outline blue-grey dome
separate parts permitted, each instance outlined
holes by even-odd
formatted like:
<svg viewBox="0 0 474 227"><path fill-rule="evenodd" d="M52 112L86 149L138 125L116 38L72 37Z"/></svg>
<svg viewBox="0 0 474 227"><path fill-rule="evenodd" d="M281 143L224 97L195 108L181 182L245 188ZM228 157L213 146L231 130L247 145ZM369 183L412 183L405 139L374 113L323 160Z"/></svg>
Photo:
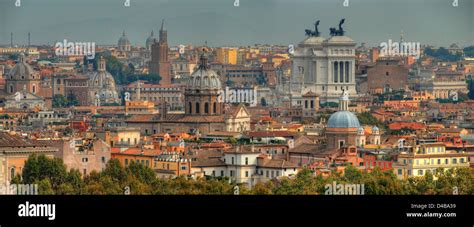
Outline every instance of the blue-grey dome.
<svg viewBox="0 0 474 227"><path fill-rule="evenodd" d="M339 111L331 115L328 121L327 128L360 128L360 124L357 117L352 113L349 111Z"/></svg>

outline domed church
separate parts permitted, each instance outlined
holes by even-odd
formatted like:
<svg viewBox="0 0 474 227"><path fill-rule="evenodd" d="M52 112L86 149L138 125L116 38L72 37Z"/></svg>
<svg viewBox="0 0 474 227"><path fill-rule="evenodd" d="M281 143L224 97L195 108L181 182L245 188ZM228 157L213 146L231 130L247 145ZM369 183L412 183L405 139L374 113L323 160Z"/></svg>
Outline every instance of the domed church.
<svg viewBox="0 0 474 227"><path fill-rule="evenodd" d="M345 90L339 100L339 110L331 115L328 121L326 130L327 140L327 149L338 149L342 147L353 146L357 146L358 132L361 127L358 119L353 113L348 110L349 102L349 96Z"/></svg>
<svg viewBox="0 0 474 227"><path fill-rule="evenodd" d="M90 73L88 82L89 88L89 103L98 106L106 104L120 103L120 99L117 92L115 82L113 77L110 73L106 71L106 63L105 59L101 56L99 60L98 71Z"/></svg>
<svg viewBox="0 0 474 227"><path fill-rule="evenodd" d="M167 113L166 103L162 104L159 114L144 120L142 116L139 117L133 116L127 122L127 126L141 128L144 134L150 134L172 132L181 132L206 134L220 132L240 132L250 130L250 113L244 104L233 105L223 103L220 98L222 87L218 74L209 68L208 61L208 57L203 53L200 58L199 67L192 73L187 82L185 92L185 113Z"/></svg>
<svg viewBox="0 0 474 227"><path fill-rule="evenodd" d="M197 70L191 75L187 83L185 94L185 110L186 114L191 115L218 115L222 114L222 104L219 100L219 95L221 91L222 87L221 82L218 75L215 71L211 70L208 64L208 58L203 54L200 58L200 63Z"/></svg>
<svg viewBox="0 0 474 227"><path fill-rule="evenodd" d="M118 43L118 47L119 51L121 51L126 52L131 51L131 44L125 33L125 31L123 31L123 33L121 37L119 38Z"/></svg>
<svg viewBox="0 0 474 227"><path fill-rule="evenodd" d="M6 84L5 88L7 94L14 94L17 92L29 92L33 94L39 93L40 76L38 72L33 69L26 61L25 54L21 53L19 56L18 63L11 69L9 73L6 77Z"/></svg>

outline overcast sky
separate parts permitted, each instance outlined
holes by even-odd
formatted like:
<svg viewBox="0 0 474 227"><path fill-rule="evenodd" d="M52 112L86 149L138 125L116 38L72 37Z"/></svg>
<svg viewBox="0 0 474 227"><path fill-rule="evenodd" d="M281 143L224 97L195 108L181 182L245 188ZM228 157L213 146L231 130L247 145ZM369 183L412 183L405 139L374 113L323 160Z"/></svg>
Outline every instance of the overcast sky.
<svg viewBox="0 0 474 227"><path fill-rule="evenodd" d="M399 40L401 30L404 31L406 41L445 46L456 43L462 46L474 45L474 0L459 0L459 7L452 7L453 0L349 0L349 7L343 7L344 0L240 0L240 7L234 7L234 0L131 0L131 7L124 7L124 0L21 0L21 7L14 7L15 0L0 0L0 44L10 44L10 32L14 32L14 43L19 44L27 44L27 33L31 31L33 44L51 44L57 41L67 39L72 41L93 42L100 44L116 44L124 29L132 44L142 46L153 28L157 37L162 17L166 21L165 26L168 31L168 40L170 45L189 44L202 44L207 40L209 46L228 46L251 45L257 43L293 45L304 39L304 28L314 28L313 24L316 19L321 20L319 29L325 37L329 36L329 27L336 27L341 18L347 18L344 27L348 35L358 43L365 42L371 45L377 45L390 39Z"/></svg>

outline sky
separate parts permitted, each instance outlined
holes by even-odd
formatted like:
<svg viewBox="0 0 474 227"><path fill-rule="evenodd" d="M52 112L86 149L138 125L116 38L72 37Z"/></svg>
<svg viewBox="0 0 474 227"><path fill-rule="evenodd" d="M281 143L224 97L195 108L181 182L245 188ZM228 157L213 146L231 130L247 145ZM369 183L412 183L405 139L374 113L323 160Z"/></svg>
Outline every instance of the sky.
<svg viewBox="0 0 474 227"><path fill-rule="evenodd" d="M239 0L239 7L234 6L234 0L130 0L130 7L124 7L125 0L0 0L0 44L10 44L10 33L14 32L14 44L27 44L27 33L31 32L31 41L33 45L54 43L65 39L76 42L94 42L98 44L116 44L124 29L132 44L143 46L152 29L157 37L161 21L165 18L165 26L168 31L168 41L170 45L203 44L207 41L209 46L241 46L257 44L277 44L286 45L300 43L305 37L304 29L314 29L313 22L320 19L319 29L323 37L329 37L329 27L337 27L340 19L345 17L344 31L358 43L364 42L373 47L390 39L399 41L402 29L405 41L438 46L448 46L453 43L463 46L474 45L474 0L458 0L458 7L452 7L453 0L349 0L349 7L343 7L344 0ZM15 7L15 1L21 1L21 7Z"/></svg>

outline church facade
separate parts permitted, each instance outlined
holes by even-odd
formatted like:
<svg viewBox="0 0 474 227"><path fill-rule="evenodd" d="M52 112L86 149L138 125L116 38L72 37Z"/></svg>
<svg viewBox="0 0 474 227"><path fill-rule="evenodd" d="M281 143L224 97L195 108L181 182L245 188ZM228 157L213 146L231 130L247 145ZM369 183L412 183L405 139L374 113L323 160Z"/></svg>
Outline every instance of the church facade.
<svg viewBox="0 0 474 227"><path fill-rule="evenodd" d="M185 110L184 114L176 114L167 113L168 103L161 103L160 113L156 115L140 116L133 116L127 120L127 126L135 128L140 128L142 133L146 135L161 133L180 132L205 134L215 132L240 132L250 130L250 113L243 103L238 105L224 104L219 97L221 94L222 86L217 73L209 68L207 55L202 54L199 65L197 69L188 79L184 96Z"/></svg>
<svg viewBox="0 0 474 227"><path fill-rule="evenodd" d="M307 38L296 46L293 54L291 58L292 62L291 91L293 99L293 105L301 105L301 95L310 91L316 93L320 98L321 102L337 102L342 91L347 91L350 97L355 97L357 94L356 90L355 71L355 49L356 43L349 37L344 35L345 31L341 28L345 20L341 20L338 30L331 28L331 38L325 38L321 37L317 27L319 24L319 20L315 25L315 31L306 30Z"/></svg>

